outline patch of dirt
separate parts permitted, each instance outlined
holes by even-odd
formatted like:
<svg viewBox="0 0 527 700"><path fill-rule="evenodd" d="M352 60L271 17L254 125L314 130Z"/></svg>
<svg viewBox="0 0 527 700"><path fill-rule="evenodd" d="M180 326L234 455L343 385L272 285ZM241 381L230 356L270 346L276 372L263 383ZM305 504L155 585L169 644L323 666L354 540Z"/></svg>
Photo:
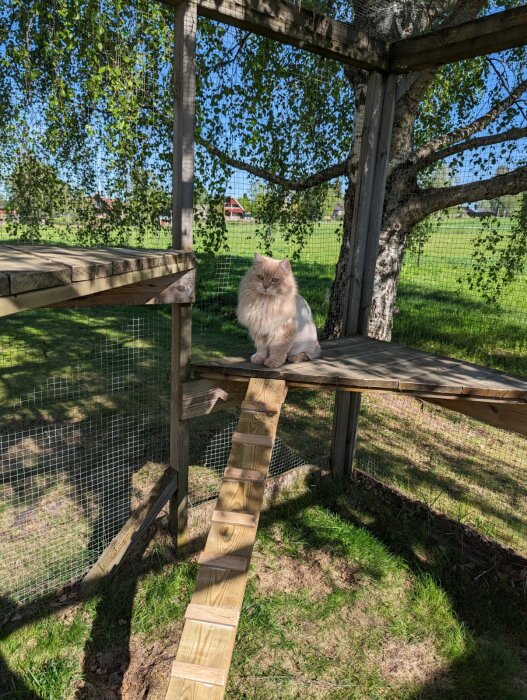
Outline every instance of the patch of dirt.
<svg viewBox="0 0 527 700"><path fill-rule="evenodd" d="M163 641L148 642L138 637L132 638L128 648L117 648L110 652L97 653L86 662L86 680L78 684L77 700L84 700L164 700L170 675L170 667L175 656L183 624L179 624L168 630L164 630Z"/></svg>
<svg viewBox="0 0 527 700"><path fill-rule="evenodd" d="M444 668L444 660L436 653L430 640L413 643L408 643L400 639L393 638L385 641L375 657L374 662L378 667L382 676L389 682L395 685L404 685L410 683L416 683L423 684L438 676Z"/></svg>
<svg viewBox="0 0 527 700"><path fill-rule="evenodd" d="M348 588L354 583L356 568L352 566L345 559L333 557L327 552L319 551L308 552L303 559L292 557L285 555L273 556L254 551L252 559L254 569L253 578L257 580L258 589L263 593L271 594L279 591L286 594L295 592L302 588L309 588L314 598L323 598L336 589Z"/></svg>

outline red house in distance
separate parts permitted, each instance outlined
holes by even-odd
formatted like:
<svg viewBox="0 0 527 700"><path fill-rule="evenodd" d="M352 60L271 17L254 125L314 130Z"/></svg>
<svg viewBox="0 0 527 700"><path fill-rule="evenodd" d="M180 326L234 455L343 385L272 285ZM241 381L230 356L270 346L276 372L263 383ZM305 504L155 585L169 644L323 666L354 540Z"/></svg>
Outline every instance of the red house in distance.
<svg viewBox="0 0 527 700"><path fill-rule="evenodd" d="M235 219L240 219L244 218L245 210L234 197L230 196L225 198L224 211L226 218Z"/></svg>

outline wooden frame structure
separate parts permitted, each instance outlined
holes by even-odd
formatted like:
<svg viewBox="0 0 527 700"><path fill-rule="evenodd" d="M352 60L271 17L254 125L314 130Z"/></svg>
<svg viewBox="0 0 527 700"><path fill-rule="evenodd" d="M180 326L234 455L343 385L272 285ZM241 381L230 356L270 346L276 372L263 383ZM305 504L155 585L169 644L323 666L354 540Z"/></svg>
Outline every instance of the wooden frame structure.
<svg viewBox="0 0 527 700"><path fill-rule="evenodd" d="M357 186L359 194L353 214L351 259L352 281L347 292L344 324L345 334L366 333L383 201L395 101L395 75L486 54L491 50L500 50L521 45L527 41L527 8L518 8L393 43L369 35L344 22L294 6L284 0L161 0L175 8L174 113L173 246L189 251L192 246L192 214L196 28L197 14L350 65L370 71ZM171 423L171 463L180 475L177 494L171 501L171 526L180 548L186 544L188 476L188 430L185 423L189 410L185 403L190 395L194 395L192 415L197 416L199 410L219 410L236 404L239 396L231 391L226 401L222 386L210 387L202 396L202 402L194 400L199 388L188 390L190 376L191 314L190 306L173 306L172 373L180 379L172 384ZM332 446L333 475L341 479L351 472L360 404L360 393L339 392L336 400Z"/></svg>
<svg viewBox="0 0 527 700"><path fill-rule="evenodd" d="M352 223L350 263L351 274L344 307L344 337L367 336L396 94L396 75L512 48L527 42L527 7L522 7L389 44L348 24L277 0L162 0L175 8L172 251L125 251L83 264L72 263L71 250L60 249L17 252L33 256L33 279L48 279L48 287L28 282L7 267L9 250L0 273L0 315L45 305L60 306L129 303L171 303L172 311L170 466L85 578L83 591L90 592L100 579L109 575L169 499L169 522L182 555L187 546L189 419L241 404L242 416L225 474L206 549L200 560L200 586L187 613L183 641L174 665L168 697L223 697L244 588L279 411L287 389L305 385L279 376L249 380L238 375L223 376L201 365L199 379L191 380L191 305L194 300L194 263L191 255L194 163L196 29L198 14L370 72ZM429 401L495 425L525 433L527 397L479 395L476 400L460 391L451 395L422 388L413 392ZM360 405L360 386L334 384L337 394L333 431L331 463L334 477L344 479L351 474ZM258 391L275 398L269 402L259 400Z"/></svg>

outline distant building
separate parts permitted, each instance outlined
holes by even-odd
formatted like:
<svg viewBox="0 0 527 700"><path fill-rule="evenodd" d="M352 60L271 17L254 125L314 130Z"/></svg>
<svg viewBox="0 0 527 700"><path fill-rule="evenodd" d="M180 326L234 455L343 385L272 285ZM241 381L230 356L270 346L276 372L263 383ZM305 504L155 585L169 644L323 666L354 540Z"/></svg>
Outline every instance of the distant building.
<svg viewBox="0 0 527 700"><path fill-rule="evenodd" d="M244 218L245 210L237 200L234 197L230 196L229 197L225 197L224 212L226 218L231 219L240 219Z"/></svg>
<svg viewBox="0 0 527 700"><path fill-rule="evenodd" d="M331 217L332 219L336 220L340 219L344 217L344 207L342 203L337 201L334 205L333 211Z"/></svg>
<svg viewBox="0 0 527 700"><path fill-rule="evenodd" d="M105 196L98 194L91 197L91 201L96 211L96 216L101 219L106 217L113 211L116 201L115 199Z"/></svg>

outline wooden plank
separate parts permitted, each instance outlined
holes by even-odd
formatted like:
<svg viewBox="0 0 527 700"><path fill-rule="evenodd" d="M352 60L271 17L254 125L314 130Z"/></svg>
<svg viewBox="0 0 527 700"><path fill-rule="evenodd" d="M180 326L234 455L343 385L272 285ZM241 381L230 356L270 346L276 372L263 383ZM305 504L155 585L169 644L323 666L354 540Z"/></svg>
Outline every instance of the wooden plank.
<svg viewBox="0 0 527 700"><path fill-rule="evenodd" d="M112 260L99 260L92 257L86 259L78 248L71 249L51 246L37 246L23 246L31 254L42 258L48 262L70 267L71 269L71 278L72 282L89 280L112 275ZM14 247L13 250L20 250Z"/></svg>
<svg viewBox="0 0 527 700"><path fill-rule="evenodd" d="M247 513L257 517L261 507L260 502L263 497L265 486L265 481L240 481L224 480L221 484L218 496L217 505L217 509L225 512ZM233 445L231 450L231 454L235 453L239 454L238 448ZM265 450L268 453L262 457L264 465L267 460L270 450ZM265 477L266 468L264 468L261 476ZM256 447L260 452L264 451Z"/></svg>
<svg viewBox="0 0 527 700"><path fill-rule="evenodd" d="M174 91L173 114L173 164L172 187L172 244L179 249L191 251L193 242L194 143L195 133L196 52L197 11L195 2L183 0L175 3L174 22L174 56L173 67ZM192 321L190 305L172 305L171 389L170 438L170 464L179 472L178 491L170 503L169 514L169 528L176 538L177 547L181 555L185 554L188 541L188 487L189 451L189 428L182 415L183 397L183 383L190 380L190 368Z"/></svg>
<svg viewBox="0 0 527 700"><path fill-rule="evenodd" d="M369 73L360 155L352 221L352 255L350 280L344 306L343 328L345 336L360 333L367 336L369 311L373 289L373 281L384 201L384 196L388 158L391 140L395 99L395 76L386 77L378 73ZM338 392L336 396L334 413L331 455L331 470L336 479L345 478L351 474L360 409L360 395Z"/></svg>
<svg viewBox="0 0 527 700"><path fill-rule="evenodd" d="M239 469L231 467L226 467L223 478L228 480L229 479L245 481L265 482L265 476L259 472L255 470L245 469Z"/></svg>
<svg viewBox="0 0 527 700"><path fill-rule="evenodd" d="M225 555L215 552L207 551L203 551L198 558L198 563L203 566L207 566L211 568L224 569L231 571L246 572L248 567L248 561L247 557L229 555Z"/></svg>
<svg viewBox="0 0 527 700"><path fill-rule="evenodd" d="M165 504L177 488L177 475L172 468L168 468L151 490L146 500L136 508L123 527L106 548L84 578L81 584L81 595L86 596L92 595L102 581L115 570L129 551L145 531L153 522Z"/></svg>
<svg viewBox="0 0 527 700"><path fill-rule="evenodd" d="M248 445L257 446L268 447L273 448L273 439L268 436L262 435L254 435L247 433L243 433L235 432L232 437L232 442L236 444Z"/></svg>
<svg viewBox="0 0 527 700"><path fill-rule="evenodd" d="M21 294L25 292L61 286L69 284L72 280L70 268L60 263L50 262L21 249L17 250L8 246L0 246L0 269L9 279L10 295Z"/></svg>
<svg viewBox="0 0 527 700"><path fill-rule="evenodd" d="M172 676L208 684L223 686L226 684L226 671L222 669L178 661L174 661L172 666L171 673Z"/></svg>
<svg viewBox="0 0 527 700"><path fill-rule="evenodd" d="M458 412L487 424L523 435L527 435L527 404L513 404L495 403L479 401L471 401L462 399L426 398L427 403L438 405L444 408Z"/></svg>
<svg viewBox="0 0 527 700"><path fill-rule="evenodd" d="M238 525L246 527L257 527L257 517L253 514L238 512L234 512L215 510L212 516L212 521L214 522L234 525Z"/></svg>
<svg viewBox="0 0 527 700"><path fill-rule="evenodd" d="M521 403L527 399L527 378L517 377L494 371L489 368L434 354L408 348L395 344L372 340L356 345L343 338L338 342L322 343L322 357L308 363L288 364L275 370L269 370L262 366L254 366L247 362L232 363L230 358L220 365L217 361L193 366L199 375L217 376L214 371L234 381L244 382L250 376L272 377L284 380L291 386L350 392L360 392L366 390L392 390L412 394L434 394L451 397L456 395L474 399L504 401Z"/></svg>
<svg viewBox="0 0 527 700"><path fill-rule="evenodd" d="M389 48L390 60L390 70L399 73L426 69L445 64L498 52L506 49L518 47L527 43L527 5L499 12L461 24L436 30L423 35L413 37L392 43Z"/></svg>
<svg viewBox="0 0 527 700"><path fill-rule="evenodd" d="M185 613L185 619L192 619L196 621L207 622L213 624L218 624L237 627L239 621L240 613L239 609L229 608L223 608L216 606L199 605L190 603Z"/></svg>
<svg viewBox="0 0 527 700"><path fill-rule="evenodd" d="M317 13L315 9L305 9L280 0L199 0L198 14L292 46L321 55L344 64L370 70L388 70L388 46L386 42L357 29L350 24ZM173 5L176 0L163 0Z"/></svg>
<svg viewBox="0 0 527 700"><path fill-rule="evenodd" d="M167 699L188 700L221 700L224 696L224 688L221 686L206 685L198 682L174 677L170 677L169 684L166 696Z"/></svg>
<svg viewBox="0 0 527 700"><path fill-rule="evenodd" d="M244 398L246 390L245 385L235 382L201 379L184 382L182 386L181 402L181 421L240 406Z"/></svg>
<svg viewBox="0 0 527 700"><path fill-rule="evenodd" d="M140 270L129 273L68 284L49 288L26 292L22 294L0 297L0 317L23 311L52 305L66 300L78 298L121 286L133 284L159 276L174 274L180 271L181 263L177 263L150 269Z"/></svg>
<svg viewBox="0 0 527 700"><path fill-rule="evenodd" d="M262 507L265 483L271 456L271 448L258 446L233 444L229 460L234 463L226 469L226 474L249 476L243 481L223 481L205 548L199 559L200 567L196 584L175 661L222 669L227 673L231 661L237 626L247 579L247 570L256 534L256 525ZM246 401L282 406L286 390L284 381L252 379L247 386ZM275 437L279 415L279 411L273 414L242 412L237 429L242 433L252 428L256 435L267 435L271 440ZM170 682L166 697L170 700L181 697L204 698L223 698L223 692L216 694L202 694L205 683L192 681L194 685L188 679Z"/></svg>

